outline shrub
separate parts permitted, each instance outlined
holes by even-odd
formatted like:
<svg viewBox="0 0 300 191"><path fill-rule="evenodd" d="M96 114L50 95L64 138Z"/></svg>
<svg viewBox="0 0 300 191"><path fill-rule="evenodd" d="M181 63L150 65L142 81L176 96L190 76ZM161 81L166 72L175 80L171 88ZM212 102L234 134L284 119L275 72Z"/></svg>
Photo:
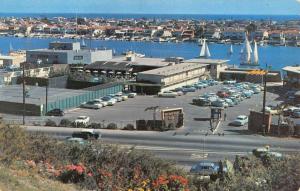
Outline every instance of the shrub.
<svg viewBox="0 0 300 191"><path fill-rule="evenodd" d="M170 123L169 125L168 123L168 130L175 130L176 128L174 123Z"/></svg>
<svg viewBox="0 0 300 191"><path fill-rule="evenodd" d="M134 125L130 124L128 124L122 129L127 130L135 130L135 129Z"/></svg>
<svg viewBox="0 0 300 191"><path fill-rule="evenodd" d="M94 129L102 129L102 124L100 123L91 123L89 126L89 128Z"/></svg>
<svg viewBox="0 0 300 191"><path fill-rule="evenodd" d="M56 127L57 125L55 121L49 119L45 122L45 126Z"/></svg>
<svg viewBox="0 0 300 191"><path fill-rule="evenodd" d="M59 126L64 127L71 127L72 125L72 121L71 121L68 119L62 119L60 122Z"/></svg>
<svg viewBox="0 0 300 191"><path fill-rule="evenodd" d="M118 129L117 124L113 123L111 123L107 125L107 129L117 129L117 127Z"/></svg>

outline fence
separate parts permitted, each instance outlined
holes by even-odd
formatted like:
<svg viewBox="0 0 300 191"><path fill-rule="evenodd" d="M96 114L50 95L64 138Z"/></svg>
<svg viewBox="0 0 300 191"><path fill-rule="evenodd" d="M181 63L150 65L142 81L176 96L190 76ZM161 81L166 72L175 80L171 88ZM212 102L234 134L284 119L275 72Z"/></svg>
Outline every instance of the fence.
<svg viewBox="0 0 300 191"><path fill-rule="evenodd" d="M123 85L121 84L110 84L110 86L107 86L104 88L92 91L87 91L87 92L83 94L70 97L57 100L55 102L51 102L47 104L47 110L50 111L54 109L59 109L64 110L77 107L81 105L83 102L87 102L110 94L114 94L123 90ZM46 104L43 104L41 109L42 111L42 115L45 115L46 111Z"/></svg>

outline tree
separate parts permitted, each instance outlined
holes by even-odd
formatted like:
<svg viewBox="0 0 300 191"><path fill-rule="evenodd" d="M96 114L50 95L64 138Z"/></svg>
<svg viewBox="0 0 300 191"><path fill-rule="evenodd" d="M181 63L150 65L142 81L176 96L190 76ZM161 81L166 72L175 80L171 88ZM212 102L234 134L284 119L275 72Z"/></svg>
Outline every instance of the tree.
<svg viewBox="0 0 300 191"><path fill-rule="evenodd" d="M257 30L257 26L253 23L249 24L246 28L247 33L250 34L253 32L255 32Z"/></svg>

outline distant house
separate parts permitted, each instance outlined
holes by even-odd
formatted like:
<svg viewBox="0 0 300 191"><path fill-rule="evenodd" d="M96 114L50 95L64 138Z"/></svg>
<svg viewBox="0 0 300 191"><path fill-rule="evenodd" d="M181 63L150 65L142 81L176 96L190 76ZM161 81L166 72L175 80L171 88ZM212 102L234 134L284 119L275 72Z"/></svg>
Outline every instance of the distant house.
<svg viewBox="0 0 300 191"><path fill-rule="evenodd" d="M223 39L227 39L236 40L242 41L245 40L245 29L225 29L222 33L222 35Z"/></svg>

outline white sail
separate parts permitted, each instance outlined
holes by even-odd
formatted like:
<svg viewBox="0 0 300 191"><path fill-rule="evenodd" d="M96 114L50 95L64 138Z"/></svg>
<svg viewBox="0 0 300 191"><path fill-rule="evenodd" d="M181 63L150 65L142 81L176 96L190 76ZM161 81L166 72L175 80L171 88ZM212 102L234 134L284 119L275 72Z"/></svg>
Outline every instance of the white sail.
<svg viewBox="0 0 300 191"><path fill-rule="evenodd" d="M231 45L229 50L229 54L233 54L233 46Z"/></svg>
<svg viewBox="0 0 300 191"><path fill-rule="evenodd" d="M82 47L86 47L86 44L83 38L82 40Z"/></svg>
<svg viewBox="0 0 300 191"><path fill-rule="evenodd" d="M250 64L251 62L251 57L252 49L250 43L246 34L245 35L245 41L243 47L243 49L241 51L242 56L242 60L243 64Z"/></svg>
<svg viewBox="0 0 300 191"><path fill-rule="evenodd" d="M205 53L206 57L205 55L206 58L211 57L210 51L206 42Z"/></svg>
<svg viewBox="0 0 300 191"><path fill-rule="evenodd" d="M205 50L206 42L204 39L202 46L200 54L200 57L205 57Z"/></svg>
<svg viewBox="0 0 300 191"><path fill-rule="evenodd" d="M202 49L201 47L200 57L204 57L207 58L211 56L208 46L205 39L203 41Z"/></svg>
<svg viewBox="0 0 300 191"><path fill-rule="evenodd" d="M259 61L258 53L258 49L256 41L254 41L254 46L253 59L254 59L253 63L257 65Z"/></svg>
<svg viewBox="0 0 300 191"><path fill-rule="evenodd" d="M14 51L12 44L10 42L9 51L10 53Z"/></svg>

